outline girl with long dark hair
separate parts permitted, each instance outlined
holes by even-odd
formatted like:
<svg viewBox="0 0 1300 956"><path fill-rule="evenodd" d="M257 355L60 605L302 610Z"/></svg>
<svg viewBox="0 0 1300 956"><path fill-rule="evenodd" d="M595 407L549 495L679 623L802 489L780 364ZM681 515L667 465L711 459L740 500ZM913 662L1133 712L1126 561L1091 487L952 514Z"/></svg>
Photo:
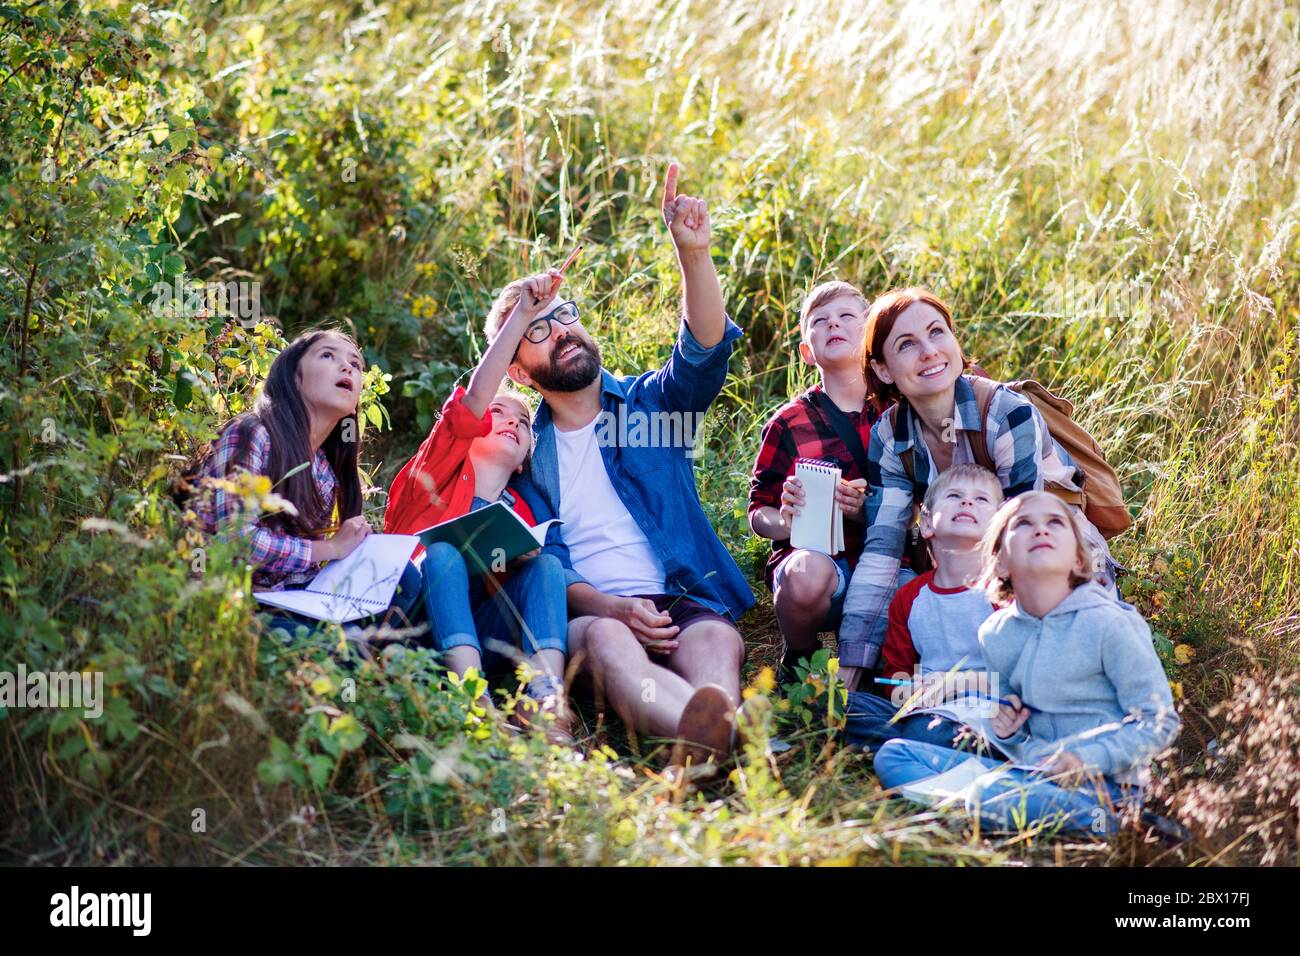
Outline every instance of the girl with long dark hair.
<svg viewBox="0 0 1300 956"><path fill-rule="evenodd" d="M321 329L299 334L274 360L262 390L251 410L232 419L198 458L183 481L178 498L188 500L206 533L213 534L233 524L250 539L254 586L262 590L302 587L314 577L323 562L340 559L351 553L371 531L362 511L361 479L358 469L359 428L356 418L365 365L355 340L339 330ZM247 520L242 513L245 499L222 480L236 478L240 472L268 477L271 489L291 506ZM404 613L415 605L420 595L418 570L410 566L400 585L396 604ZM271 622L293 631L300 620L276 615Z"/></svg>

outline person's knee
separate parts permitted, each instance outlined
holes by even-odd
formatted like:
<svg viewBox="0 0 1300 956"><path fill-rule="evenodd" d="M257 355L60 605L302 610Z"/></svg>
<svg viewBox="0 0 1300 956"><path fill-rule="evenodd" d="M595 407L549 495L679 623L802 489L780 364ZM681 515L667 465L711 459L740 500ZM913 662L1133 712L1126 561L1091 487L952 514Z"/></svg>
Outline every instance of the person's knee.
<svg viewBox="0 0 1300 956"><path fill-rule="evenodd" d="M799 610L815 608L833 594L837 579L836 571L832 562L824 556L813 552L797 552L785 563L774 597L776 604L783 610Z"/></svg>
<svg viewBox="0 0 1300 956"><path fill-rule="evenodd" d="M427 547L425 559L421 566L421 571L425 582L432 584L439 584L439 579L450 573L464 570L464 560L456 547L446 542L437 542Z"/></svg>
<svg viewBox="0 0 1300 956"><path fill-rule="evenodd" d="M526 561L521 569L522 573L538 578L551 579L562 581L564 569L558 557L552 554L540 554Z"/></svg>
<svg viewBox="0 0 1300 956"><path fill-rule="evenodd" d="M718 661L727 667L734 667L738 672L744 653L743 640L736 628L720 621L706 621L694 625L691 629L690 640L705 650L710 658Z"/></svg>
<svg viewBox="0 0 1300 956"><path fill-rule="evenodd" d="M588 624L584 639L585 650L593 666L600 669L616 664L636 651L638 644L630 629L620 621L610 618L600 618Z"/></svg>
<svg viewBox="0 0 1300 956"><path fill-rule="evenodd" d="M911 753L905 742L895 739L886 741L879 746L874 755L874 766L875 772L882 786L889 787L893 785L892 781L896 780L902 768L911 762Z"/></svg>

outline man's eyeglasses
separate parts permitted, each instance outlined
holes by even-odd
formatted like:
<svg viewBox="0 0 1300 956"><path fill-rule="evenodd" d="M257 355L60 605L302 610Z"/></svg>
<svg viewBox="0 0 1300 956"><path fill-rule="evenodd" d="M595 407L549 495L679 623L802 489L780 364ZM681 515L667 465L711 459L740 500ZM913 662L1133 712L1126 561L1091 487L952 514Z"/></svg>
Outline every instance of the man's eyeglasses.
<svg viewBox="0 0 1300 956"><path fill-rule="evenodd" d="M528 325L523 337L533 344L544 343L551 333L551 322L554 321L565 326L571 325L579 319L579 311L574 301L565 301L558 306L545 316L540 317Z"/></svg>

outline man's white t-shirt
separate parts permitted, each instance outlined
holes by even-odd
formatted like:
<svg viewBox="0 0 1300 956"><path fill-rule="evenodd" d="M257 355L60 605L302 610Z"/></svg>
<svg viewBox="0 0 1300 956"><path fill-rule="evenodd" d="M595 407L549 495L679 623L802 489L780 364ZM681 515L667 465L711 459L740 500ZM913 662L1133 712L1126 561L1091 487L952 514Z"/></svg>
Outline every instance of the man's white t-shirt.
<svg viewBox="0 0 1300 956"><path fill-rule="evenodd" d="M608 475L596 437L597 416L589 425L569 433L555 429L560 487L559 516L564 523L561 529L574 569L599 591L622 596L663 593L665 569L633 517L619 498Z"/></svg>

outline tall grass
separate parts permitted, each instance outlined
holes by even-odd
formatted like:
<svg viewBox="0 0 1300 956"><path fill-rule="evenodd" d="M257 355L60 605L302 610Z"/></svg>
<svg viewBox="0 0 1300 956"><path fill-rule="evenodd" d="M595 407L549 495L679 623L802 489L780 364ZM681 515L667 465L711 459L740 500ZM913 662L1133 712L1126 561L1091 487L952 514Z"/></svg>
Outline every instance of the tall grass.
<svg viewBox="0 0 1300 956"><path fill-rule="evenodd" d="M1192 718L1175 762L1206 779L1238 773L1239 765L1200 759L1222 723L1209 712L1251 660L1293 669L1300 622L1300 485L1296 249L1300 18L1285 2L807 2L762 0L357 4L299 2L171 3L172 63L197 74L212 117L201 132L222 154L175 224L191 274L244 271L261 279L268 308L288 331L326 319L352 323L371 360L393 374L392 428L368 454L382 487L418 442L449 387L479 356L481 320L495 288L587 245L570 285L613 370L638 371L665 357L676 327L680 283L656 207L666 161L683 163L682 189L710 200L718 264L731 312L745 330L697 466L701 498L732 553L756 573L766 550L744 527L745 486L763 421L813 376L795 354L800 293L829 275L856 281L870 296L895 284L927 283L951 304L966 350L999 377L1036 377L1071 397L1119 470L1139 523L1114 548L1132 571L1125 588L1153 619L1164 660ZM890 862L1062 859L1038 840L997 841L883 801L862 762L810 736L774 766L759 754L741 763L734 786L677 809L636 760L575 762L517 743L510 773L453 732L474 722L454 689L374 674L376 694L406 693L438 715L376 710L364 757L305 801L302 786L253 780L252 766L305 709L340 705L309 676L328 663L239 655L252 641L247 606L187 610L185 628L219 620L226 655L191 718L159 712L154 752L88 794L40 783L37 803L106 822L82 827L62 852L247 861ZM228 807L219 839L190 837L176 814L218 791ZM766 602L744 624L756 669L775 646ZM400 752L379 728L410 731L414 719L438 742L432 756ZM84 606L61 611L60 626L97 632L106 622ZM1290 837L1270 830L1245 836L1246 853L1273 853ZM1079 858L1147 862L1147 850L1124 843ZM183 799L165 790L149 759L186 781ZM1181 862L1217 853L1210 829ZM273 716L274 732L259 730L238 704ZM488 825L499 808L511 807L506 831ZM456 747L464 779L438 756ZM26 849L48 830L8 838ZM231 745L197 751L227 733Z"/></svg>

